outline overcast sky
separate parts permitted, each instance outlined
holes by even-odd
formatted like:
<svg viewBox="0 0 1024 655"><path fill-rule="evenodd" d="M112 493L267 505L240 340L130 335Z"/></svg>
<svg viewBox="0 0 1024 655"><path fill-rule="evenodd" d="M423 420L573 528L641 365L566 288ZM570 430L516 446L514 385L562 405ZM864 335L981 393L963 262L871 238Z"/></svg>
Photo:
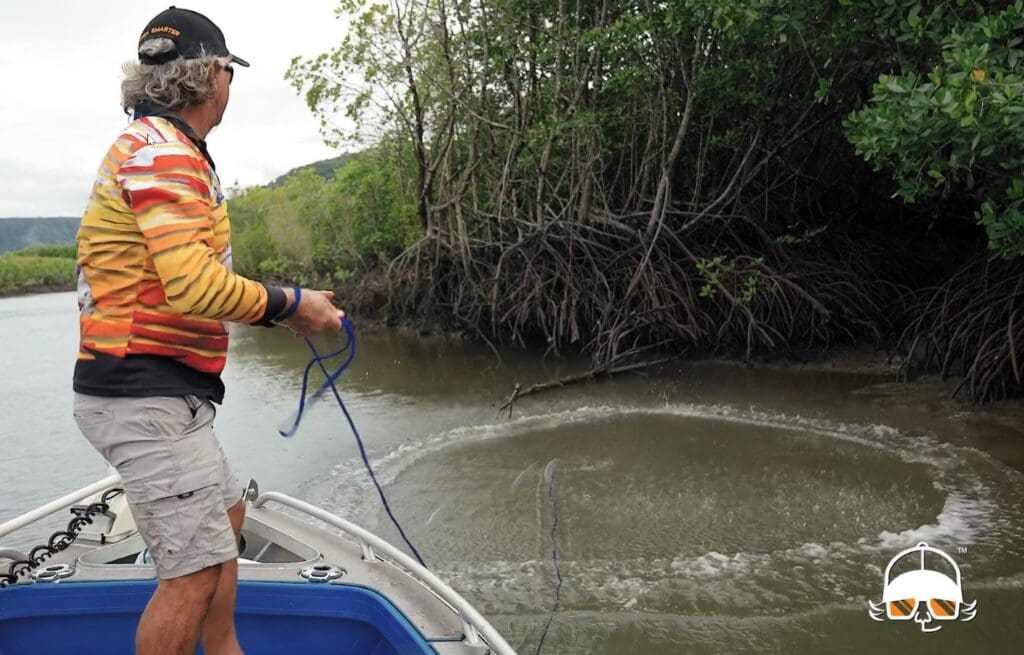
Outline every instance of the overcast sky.
<svg viewBox="0 0 1024 655"><path fill-rule="evenodd" d="M83 211L98 163L128 122L119 105L120 64L134 57L139 33L152 17L170 5L170 1L132 0L4 0L0 6L0 210L0 216L79 216ZM342 23L333 16L337 0L301 0L288 2L261 0L192 0L176 5L204 13L223 30L229 49L250 62L251 68L237 67L225 120L207 139L224 186L239 182L244 186L265 183L291 168L338 154L323 144L316 119L283 76L293 55L316 55L342 40Z"/></svg>

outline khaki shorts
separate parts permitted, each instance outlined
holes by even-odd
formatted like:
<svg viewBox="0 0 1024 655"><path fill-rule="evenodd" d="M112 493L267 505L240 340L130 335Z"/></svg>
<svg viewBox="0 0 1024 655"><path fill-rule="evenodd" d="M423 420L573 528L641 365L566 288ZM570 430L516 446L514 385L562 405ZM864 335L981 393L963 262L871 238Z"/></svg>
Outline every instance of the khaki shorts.
<svg viewBox="0 0 1024 655"><path fill-rule="evenodd" d="M75 393L74 416L80 430L93 446L120 474L128 503L140 533L150 551L159 578L168 579L184 576L238 557L238 549L226 510L241 499L242 489L233 476L212 427L216 411L212 403L193 397L101 397Z"/></svg>

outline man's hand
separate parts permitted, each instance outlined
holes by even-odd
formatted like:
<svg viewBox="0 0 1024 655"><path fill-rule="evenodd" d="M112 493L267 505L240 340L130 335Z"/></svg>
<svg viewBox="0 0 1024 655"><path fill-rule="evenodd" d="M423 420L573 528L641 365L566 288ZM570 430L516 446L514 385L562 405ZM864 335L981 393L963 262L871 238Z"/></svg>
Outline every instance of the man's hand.
<svg viewBox="0 0 1024 655"><path fill-rule="evenodd" d="M317 333L331 331L336 332L341 329L341 319L345 317L345 312L334 307L330 302L334 295L333 291L323 290L302 289L300 302L293 315L283 323L299 336L307 337ZM294 291L289 288L284 288L288 301L288 307L294 300Z"/></svg>

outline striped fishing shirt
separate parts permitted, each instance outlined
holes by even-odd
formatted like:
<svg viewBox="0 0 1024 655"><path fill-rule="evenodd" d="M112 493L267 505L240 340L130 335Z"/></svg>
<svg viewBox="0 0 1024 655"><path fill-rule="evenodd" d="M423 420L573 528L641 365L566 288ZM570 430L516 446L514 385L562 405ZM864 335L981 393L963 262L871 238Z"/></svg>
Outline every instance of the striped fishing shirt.
<svg viewBox="0 0 1024 655"><path fill-rule="evenodd" d="M77 236L80 321L80 346L73 387L80 393L105 396L199 395L221 402L224 390L219 376L224 367L228 345L227 321L267 325L285 306L284 291L242 277L231 271L230 229L225 198L204 142L179 117L160 110L136 112L136 118L114 143L101 163Z"/></svg>

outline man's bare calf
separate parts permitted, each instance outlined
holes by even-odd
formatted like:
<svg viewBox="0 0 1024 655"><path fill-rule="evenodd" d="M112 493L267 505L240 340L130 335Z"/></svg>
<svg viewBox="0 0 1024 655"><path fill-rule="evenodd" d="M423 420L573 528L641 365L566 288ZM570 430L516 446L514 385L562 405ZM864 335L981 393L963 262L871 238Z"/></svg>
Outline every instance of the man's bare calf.
<svg viewBox="0 0 1024 655"><path fill-rule="evenodd" d="M236 597L238 563L236 559L222 564L220 579L202 630L202 641L205 653L209 655L243 655L237 640L234 621L234 613ZM227 511L235 537L236 542L245 516L245 501L239 501Z"/></svg>
<svg viewBox="0 0 1024 655"><path fill-rule="evenodd" d="M136 655L193 655L222 574L223 565L216 565L182 577L160 581L141 618L136 635Z"/></svg>

